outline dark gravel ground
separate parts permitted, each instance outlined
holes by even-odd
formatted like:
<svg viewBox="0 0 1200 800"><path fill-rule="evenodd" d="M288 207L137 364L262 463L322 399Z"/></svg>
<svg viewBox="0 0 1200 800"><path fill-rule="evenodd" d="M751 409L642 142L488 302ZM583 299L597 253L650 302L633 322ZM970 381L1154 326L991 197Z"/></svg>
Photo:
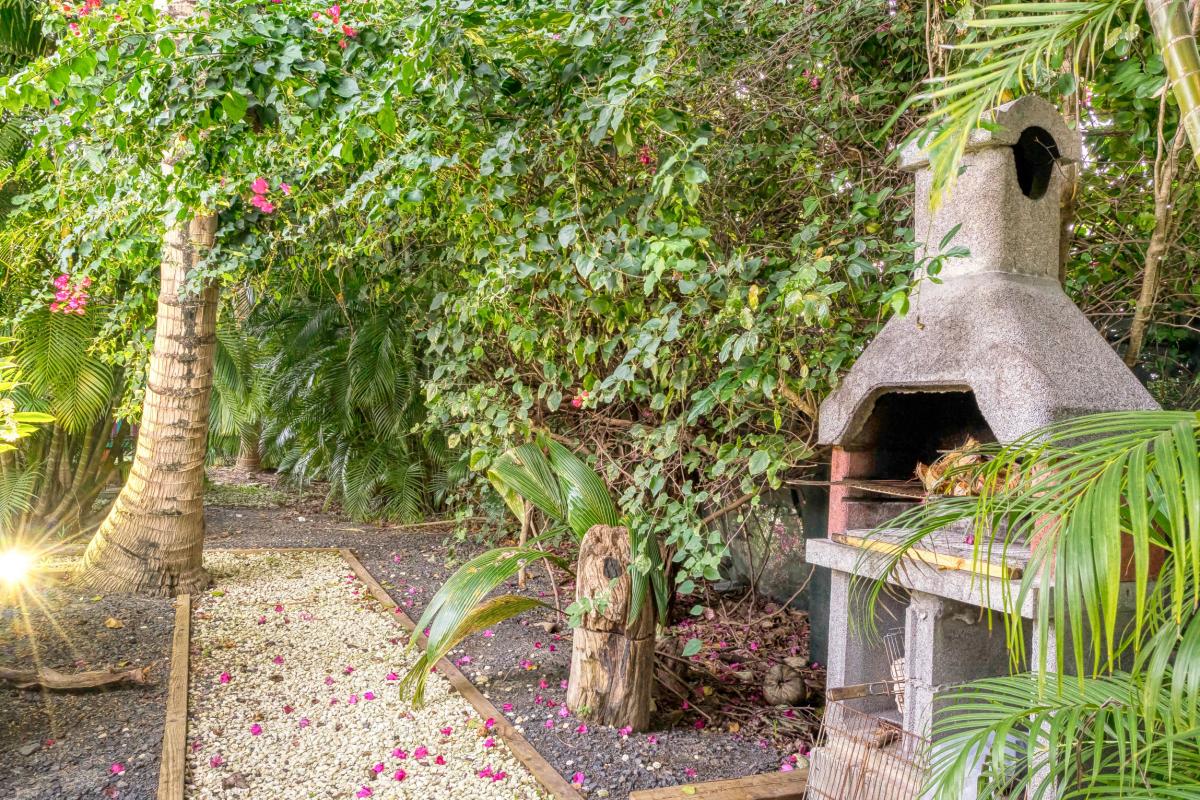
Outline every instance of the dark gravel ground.
<svg viewBox="0 0 1200 800"><path fill-rule="evenodd" d="M597 727L577 732L582 721L562 713L570 649L570 632L550 634L535 624L548 618L533 612L496 626L492 637L475 635L451 656L496 705L512 704L512 719L523 727L525 736L562 775L569 779L579 771L587 777L584 786L589 797L625 798L633 790L777 771L787 754L767 742L698 726L702 719L680 709L677 699L659 699L672 708L656 717L655 730L623 737L618 731ZM343 546L353 548L364 564L414 619L455 566L480 550L479 544L454 540L448 529L426 528L405 530L364 525L314 510L312 502L278 508L209 508L209 547ZM532 572L525 591L551 599L549 578L540 567Z"/></svg>
<svg viewBox="0 0 1200 800"><path fill-rule="evenodd" d="M0 687L0 798L7 800L79 800L97 798L152 800L157 787L173 621L173 601L133 597L97 597L68 586L47 588L23 606L0 606L0 665L29 670L37 663L67 672L114 667L124 662L137 666L154 662L153 685L74 692L46 692ZM109 629L103 624L111 617L124 623L123 628ZM124 774L113 774L113 764L123 765Z"/></svg>

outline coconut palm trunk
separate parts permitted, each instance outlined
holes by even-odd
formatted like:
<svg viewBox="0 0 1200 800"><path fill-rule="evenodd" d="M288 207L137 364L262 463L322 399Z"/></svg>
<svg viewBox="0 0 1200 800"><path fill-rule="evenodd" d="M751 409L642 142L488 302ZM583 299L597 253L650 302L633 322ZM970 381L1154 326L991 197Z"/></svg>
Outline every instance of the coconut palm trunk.
<svg viewBox="0 0 1200 800"><path fill-rule="evenodd" d="M1200 165L1200 50L1188 12L1186 0L1145 0L1145 4L1154 29L1155 37L1163 58L1171 88L1180 110L1180 125L1185 129L1196 163Z"/></svg>
<svg viewBox="0 0 1200 800"><path fill-rule="evenodd" d="M201 563L204 532L203 487L218 296L216 283L207 284L197 293L186 288L189 273L215 241L216 215L204 215L193 218L187 226L170 229L165 238L155 338L149 366L140 432L130 476L85 552L82 570L83 580L100 591L141 593L163 596L195 591L206 586L207 578Z"/></svg>

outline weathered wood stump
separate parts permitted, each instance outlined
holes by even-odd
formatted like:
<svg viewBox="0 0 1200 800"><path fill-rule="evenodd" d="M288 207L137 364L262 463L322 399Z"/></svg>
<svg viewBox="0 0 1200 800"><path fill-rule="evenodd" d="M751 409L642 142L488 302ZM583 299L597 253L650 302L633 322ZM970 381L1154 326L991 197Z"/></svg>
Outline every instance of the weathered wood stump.
<svg viewBox="0 0 1200 800"><path fill-rule="evenodd" d="M632 558L629 534L626 528L597 525L587 533L581 545L576 582L576 601L608 599L604 609L585 614L582 625L574 630L572 657L566 703L572 712L603 724L642 730L649 724L654 673L655 616L652 598L647 598L637 619L628 625L632 583L628 568Z"/></svg>

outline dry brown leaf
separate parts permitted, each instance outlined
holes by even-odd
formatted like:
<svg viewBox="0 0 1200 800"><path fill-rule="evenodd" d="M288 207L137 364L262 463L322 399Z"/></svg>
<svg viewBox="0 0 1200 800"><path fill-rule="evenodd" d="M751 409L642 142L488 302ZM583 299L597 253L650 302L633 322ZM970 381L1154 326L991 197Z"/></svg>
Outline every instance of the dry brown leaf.
<svg viewBox="0 0 1200 800"><path fill-rule="evenodd" d="M104 627L111 629L119 629L125 627L124 623L120 620L114 617L109 617L104 622Z"/></svg>

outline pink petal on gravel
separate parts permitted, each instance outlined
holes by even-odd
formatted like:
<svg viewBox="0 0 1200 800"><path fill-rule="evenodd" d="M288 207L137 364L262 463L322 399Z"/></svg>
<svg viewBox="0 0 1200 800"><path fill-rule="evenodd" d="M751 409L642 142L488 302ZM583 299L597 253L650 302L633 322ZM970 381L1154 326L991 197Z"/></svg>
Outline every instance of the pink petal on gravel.
<svg viewBox="0 0 1200 800"><path fill-rule="evenodd" d="M369 701L376 699L375 693L368 691L363 694L363 699Z"/></svg>
<svg viewBox="0 0 1200 800"><path fill-rule="evenodd" d="M514 707L512 703L504 703L502 707L502 712L508 713L513 711Z"/></svg>
<svg viewBox="0 0 1200 800"><path fill-rule="evenodd" d="M116 775L122 775L125 771L125 767L120 762L111 764L110 770L111 774Z"/></svg>
<svg viewBox="0 0 1200 800"><path fill-rule="evenodd" d="M399 677L397 673L391 672L387 674L385 679L388 681L398 681Z"/></svg>
<svg viewBox="0 0 1200 800"><path fill-rule="evenodd" d="M360 789L356 792L355 797L358 798L365 798L373 796L373 790L369 787L363 784Z"/></svg>
<svg viewBox="0 0 1200 800"><path fill-rule="evenodd" d="M445 765L446 761L443 755L440 754L436 756L434 763L437 765Z"/></svg>
<svg viewBox="0 0 1200 800"><path fill-rule="evenodd" d="M307 727L311 725L310 719L306 718L302 718L299 722L299 727L302 729Z"/></svg>
<svg viewBox="0 0 1200 800"><path fill-rule="evenodd" d="M407 759L408 755L407 752L400 748L395 748L392 753L393 757L400 759Z"/></svg>
<svg viewBox="0 0 1200 800"><path fill-rule="evenodd" d="M572 775L571 782L577 786L582 786L586 779L586 776L581 772L576 772Z"/></svg>
<svg viewBox="0 0 1200 800"><path fill-rule="evenodd" d="M402 769L397 769L392 777L396 781L403 781L407 777L407 773Z"/></svg>
<svg viewBox="0 0 1200 800"><path fill-rule="evenodd" d="M218 768L224 764L224 759L219 753L210 758L209 762L211 768Z"/></svg>
<svg viewBox="0 0 1200 800"><path fill-rule="evenodd" d="M257 736L261 735L262 731L262 727L258 723L254 723L250 728L250 732L252 736Z"/></svg>
<svg viewBox="0 0 1200 800"><path fill-rule="evenodd" d="M218 680L220 684L228 684L231 680L231 676L229 672L225 671L219 675Z"/></svg>

